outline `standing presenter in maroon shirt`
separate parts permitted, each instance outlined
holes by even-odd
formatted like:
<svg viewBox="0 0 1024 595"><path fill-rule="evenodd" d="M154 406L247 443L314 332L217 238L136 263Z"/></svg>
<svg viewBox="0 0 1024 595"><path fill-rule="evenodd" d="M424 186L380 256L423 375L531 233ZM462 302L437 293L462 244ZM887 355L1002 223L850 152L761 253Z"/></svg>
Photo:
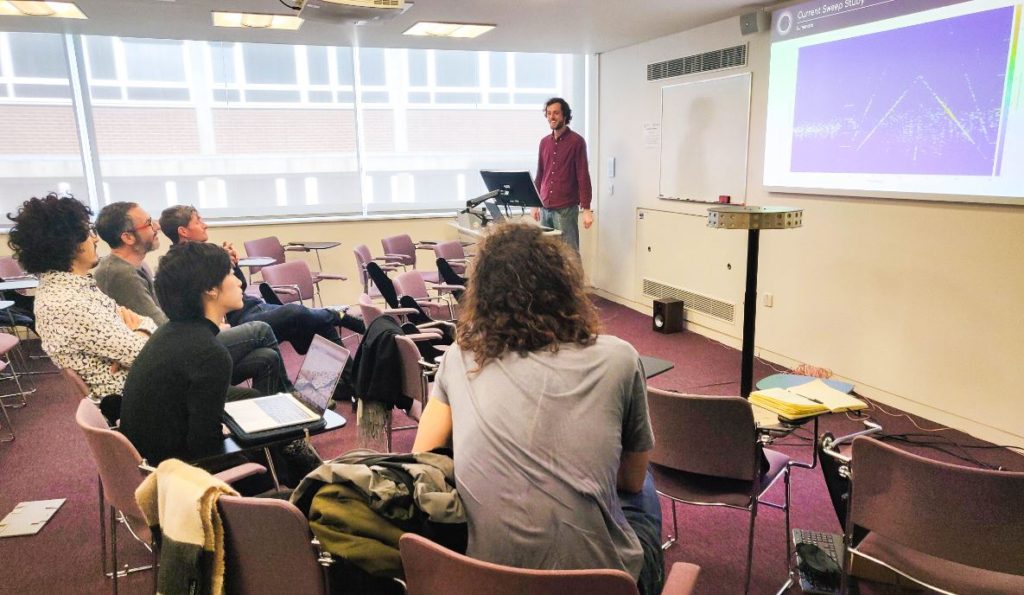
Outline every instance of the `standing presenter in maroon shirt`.
<svg viewBox="0 0 1024 595"><path fill-rule="evenodd" d="M535 182L544 208L533 210L533 217L543 225L560 230L562 240L579 254L579 234L578 221L581 208L584 229L589 229L594 221L591 209L592 189L589 173L586 144L583 138L568 127L572 117L572 111L564 99L555 97L548 100L545 106L545 115L552 132L540 141L538 164Z"/></svg>

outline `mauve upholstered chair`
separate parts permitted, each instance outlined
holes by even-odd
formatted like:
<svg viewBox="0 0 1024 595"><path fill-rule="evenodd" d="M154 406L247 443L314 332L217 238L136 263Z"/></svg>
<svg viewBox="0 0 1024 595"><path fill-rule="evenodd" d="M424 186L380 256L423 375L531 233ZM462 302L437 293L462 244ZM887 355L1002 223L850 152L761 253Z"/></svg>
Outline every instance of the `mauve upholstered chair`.
<svg viewBox="0 0 1024 595"><path fill-rule="evenodd" d="M283 593L300 593L314 595L329 594L328 569L333 560L319 550L319 544L311 534L308 520L295 505L285 500L228 496L222 496L217 500L225 532L225 592L230 595L275 595Z"/></svg>
<svg viewBox="0 0 1024 595"><path fill-rule="evenodd" d="M638 595L638 590L633 578L623 571L607 569L579 570L540 570L522 569L475 560L447 549L416 534L406 533L400 539L399 543L406 580L406 595L474 595L485 592L489 595L565 595L579 593L589 595ZM662 595L686 595L692 592L699 573L699 566L683 563L677 563L672 566Z"/></svg>
<svg viewBox="0 0 1024 595"><path fill-rule="evenodd" d="M847 549L852 555L874 561L935 591L944 593L999 594L1024 593L1024 473L974 468L928 459L867 437L858 437L852 442L851 485L846 532ZM848 566L844 575L843 593L849 584ZM858 542L852 543L856 528L857 536L867 532Z"/></svg>
<svg viewBox="0 0 1024 595"><path fill-rule="evenodd" d="M651 421L657 443L651 454L652 471L658 492L672 501L673 535L662 547L670 547L678 538L676 503L734 508L750 512L744 582L746 593L750 590L755 522L759 504L781 509L785 512L785 540L787 556L787 579L791 559L790 520L790 487L788 467L790 458L779 452L762 448L750 403L745 399L738 397L693 395L675 393L649 388L648 399ZM782 505L764 500L763 496L780 476L785 480L785 499Z"/></svg>
<svg viewBox="0 0 1024 595"><path fill-rule="evenodd" d="M415 270L417 261L416 250L421 247L425 248L427 244L420 245L414 242L407 233L398 235L382 238L381 242L385 257L389 258L404 265L410 266ZM420 271L419 273L426 282L437 283L439 279L436 271ZM435 244L430 242L429 246L433 246Z"/></svg>
<svg viewBox="0 0 1024 595"><path fill-rule="evenodd" d="M311 305L315 305L315 287L308 265L303 261L291 261L285 263L266 266L262 270L263 279L274 291L283 304L295 302L301 303L310 299Z"/></svg>
<svg viewBox="0 0 1024 595"><path fill-rule="evenodd" d="M368 247L364 243L354 247L353 250L356 260L361 282L363 287L363 292L369 295L373 298L378 298L382 297L380 292L372 281L367 271L367 265L372 262L375 262L379 268L387 273L394 271L399 267L405 268L404 265L386 257L373 257Z"/></svg>
<svg viewBox="0 0 1024 595"><path fill-rule="evenodd" d="M438 294L431 296L421 275L416 271L410 271L399 274L393 281L397 292L400 296L408 296L414 299L419 306L432 318L438 320L442 319L455 320L455 312L451 292L465 290L463 286L436 284L432 287Z"/></svg>
<svg viewBox="0 0 1024 595"><path fill-rule="evenodd" d="M444 259L458 275L464 275L468 261L462 242L455 240L436 243L434 247L435 258Z"/></svg>

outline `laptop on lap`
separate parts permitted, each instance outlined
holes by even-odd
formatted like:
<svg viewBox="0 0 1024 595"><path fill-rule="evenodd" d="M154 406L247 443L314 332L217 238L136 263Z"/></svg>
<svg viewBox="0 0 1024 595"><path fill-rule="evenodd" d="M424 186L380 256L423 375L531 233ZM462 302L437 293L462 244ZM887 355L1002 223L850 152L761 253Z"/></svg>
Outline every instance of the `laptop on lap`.
<svg viewBox="0 0 1024 595"><path fill-rule="evenodd" d="M225 403L224 421L236 438L248 442L270 439L290 435L301 435L306 429L318 429L324 427L324 413L351 353L345 348L319 336L315 336L295 380L295 392L278 394Z"/></svg>

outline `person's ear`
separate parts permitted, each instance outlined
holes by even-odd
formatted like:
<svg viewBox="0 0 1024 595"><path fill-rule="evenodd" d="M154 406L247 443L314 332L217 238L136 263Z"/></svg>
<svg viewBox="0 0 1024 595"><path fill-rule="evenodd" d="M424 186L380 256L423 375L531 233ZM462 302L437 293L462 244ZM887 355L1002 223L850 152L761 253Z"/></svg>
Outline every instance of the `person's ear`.
<svg viewBox="0 0 1024 595"><path fill-rule="evenodd" d="M179 226L177 229L178 234L179 238L185 239L189 239L188 236L188 228L184 226Z"/></svg>

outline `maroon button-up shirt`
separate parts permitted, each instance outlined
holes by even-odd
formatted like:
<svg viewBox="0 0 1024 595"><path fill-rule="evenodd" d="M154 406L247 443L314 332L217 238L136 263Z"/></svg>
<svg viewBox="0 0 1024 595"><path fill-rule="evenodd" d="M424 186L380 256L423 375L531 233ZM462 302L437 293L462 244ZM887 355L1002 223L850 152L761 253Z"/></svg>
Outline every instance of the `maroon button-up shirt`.
<svg viewBox="0 0 1024 595"><path fill-rule="evenodd" d="M541 200L545 208L558 209L578 205L585 209L591 209L592 189L588 166L586 144L582 136L567 128L557 140L553 132L542 139L540 143L537 173L535 183L540 193Z"/></svg>

